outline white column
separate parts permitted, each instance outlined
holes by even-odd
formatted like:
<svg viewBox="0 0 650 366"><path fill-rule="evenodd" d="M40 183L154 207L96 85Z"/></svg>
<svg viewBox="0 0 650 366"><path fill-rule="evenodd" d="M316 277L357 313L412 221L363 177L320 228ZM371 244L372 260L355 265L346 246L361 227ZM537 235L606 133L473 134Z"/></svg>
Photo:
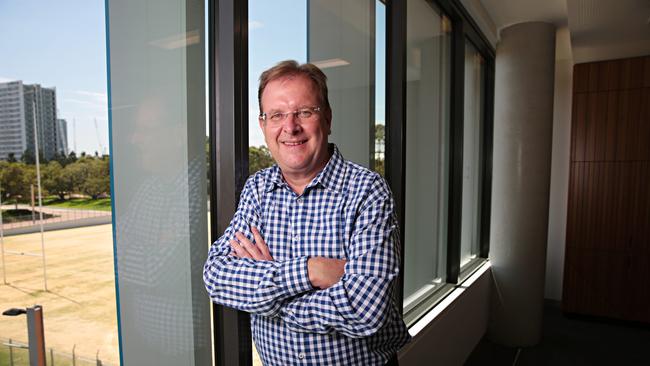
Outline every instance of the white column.
<svg viewBox="0 0 650 366"><path fill-rule="evenodd" d="M492 262L495 288L491 310L491 320L487 336L495 342L510 346L528 346L536 344L541 338L543 306L546 244L547 238L553 116L555 47L555 26L538 21L513 25L502 30L496 54L492 206L491 220L490 257Z"/></svg>

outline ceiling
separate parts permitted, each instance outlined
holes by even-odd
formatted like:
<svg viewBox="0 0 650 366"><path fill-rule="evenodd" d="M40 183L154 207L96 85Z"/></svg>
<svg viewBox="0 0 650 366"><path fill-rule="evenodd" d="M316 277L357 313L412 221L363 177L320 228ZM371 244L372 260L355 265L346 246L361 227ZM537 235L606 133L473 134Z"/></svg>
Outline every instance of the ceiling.
<svg viewBox="0 0 650 366"><path fill-rule="evenodd" d="M520 22L541 21L552 23L559 27L568 27L570 35L574 63L608 59L638 56L650 54L650 0L464 0L464 5L475 10L479 8L490 17L497 38L501 29Z"/></svg>

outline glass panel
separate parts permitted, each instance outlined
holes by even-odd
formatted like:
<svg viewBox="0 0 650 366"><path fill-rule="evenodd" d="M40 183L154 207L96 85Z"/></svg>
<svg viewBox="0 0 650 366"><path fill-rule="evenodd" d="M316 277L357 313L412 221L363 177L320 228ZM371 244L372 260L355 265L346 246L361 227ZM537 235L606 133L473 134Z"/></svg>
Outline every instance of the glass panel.
<svg viewBox="0 0 650 366"><path fill-rule="evenodd" d="M0 49L9 51L10 57L0 57L0 257L0 311L40 304L43 308L48 364L90 364L119 365L119 357L114 265L108 139L108 109L107 105L105 12L104 1L71 1L63 2L20 1L0 3ZM27 351L20 347L28 342L25 314L15 317L0 316L0 365L28 364Z"/></svg>
<svg viewBox="0 0 650 366"><path fill-rule="evenodd" d="M371 167L383 176L385 176L385 143L386 139L385 128L386 94L385 92L386 86L386 6L382 1L376 0L375 41L375 112L374 157L371 161Z"/></svg>
<svg viewBox="0 0 650 366"><path fill-rule="evenodd" d="M447 223L449 167L449 114L451 22L430 4L421 0L409 0L407 6L407 93L406 172L405 285L404 298L405 312L412 308L422 298L438 287L445 277L446 265Z"/></svg>
<svg viewBox="0 0 650 366"><path fill-rule="evenodd" d="M483 99L484 75L483 58L469 41L465 41L465 49L464 72L465 76L464 89L464 126L463 149L463 176L462 209L461 244L461 268L478 255L479 251L480 230L482 166L481 159L483 127Z"/></svg>
<svg viewBox="0 0 650 366"><path fill-rule="evenodd" d="M329 99L332 109L332 132L329 141L336 143L345 158L367 167L371 167L371 162L374 158L376 111L375 97L376 59L375 49L376 45L376 0L311 0L309 4L308 41L308 60L321 68L328 78Z"/></svg>
<svg viewBox="0 0 650 366"><path fill-rule="evenodd" d="M307 62L307 1L281 0L272 2L261 0L249 0L249 64L249 170L250 174L274 164L272 158L266 146L262 132L259 126L258 119L260 112L258 104L258 81L262 72L281 61L292 59L300 63ZM290 23L281 20L285 19L291 19Z"/></svg>
<svg viewBox="0 0 650 366"><path fill-rule="evenodd" d="M206 169L205 60L204 3L187 0L134 0L126 2L109 2L110 80L111 124L114 175L116 263L119 292L120 327L123 361L130 365L211 365L210 302L202 281L202 268L206 258L208 241Z"/></svg>

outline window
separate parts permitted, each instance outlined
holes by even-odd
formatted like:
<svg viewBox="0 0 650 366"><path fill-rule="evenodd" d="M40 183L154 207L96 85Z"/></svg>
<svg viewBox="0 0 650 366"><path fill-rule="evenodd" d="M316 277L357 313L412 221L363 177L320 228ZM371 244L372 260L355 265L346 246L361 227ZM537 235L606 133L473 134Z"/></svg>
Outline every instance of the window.
<svg viewBox="0 0 650 366"><path fill-rule="evenodd" d="M484 117L484 58L467 39L465 45L464 74L464 109L463 162L461 252L461 268L466 266L479 255L481 232L481 190L483 183L483 168L482 159L483 155Z"/></svg>
<svg viewBox="0 0 650 366"><path fill-rule="evenodd" d="M9 50L0 60L0 178L2 205L0 283L0 312L13 308L24 308L39 304L43 306L47 365L87 365L91 364L120 365L119 353L112 227L108 140L108 110L107 103L105 10L103 1L71 1L60 3L23 1L0 4L0 34L12 36L0 36L0 49ZM0 364L9 364L9 355L13 352L15 365L27 365L26 350L15 348L28 342L25 316L13 318L2 316L0 320ZM64 119L77 119L78 125L62 131L57 129ZM44 230L41 236L41 217Z"/></svg>
<svg viewBox="0 0 650 366"><path fill-rule="evenodd" d="M442 0L432 2L421 0L411 0L406 3L406 102L405 145L402 149L405 173L404 200L403 198L405 255L404 270L404 313L407 324L411 324L432 307L457 283L471 273L487 255L487 236L489 232L489 187L491 143L491 104L490 94L493 53L484 39L475 29L458 2ZM388 157L389 164L400 165L400 151ZM389 120L388 131L399 135L401 126L391 126ZM392 117L399 121L400 114L396 113ZM389 93L400 93L399 89Z"/></svg>
<svg viewBox="0 0 650 366"><path fill-rule="evenodd" d="M210 365L212 361L210 302L203 283L202 270L208 247L206 140L204 2L180 0L155 1L155 6L148 0L125 2L109 1L107 5L109 26L109 69L115 220L116 274L118 285L122 361L128 365Z"/></svg>
<svg viewBox="0 0 650 366"><path fill-rule="evenodd" d="M406 89L407 103L406 153L405 248L404 311L406 313L446 282L447 240L450 168L450 120L451 22L434 6L422 0L409 0L407 4L407 52Z"/></svg>

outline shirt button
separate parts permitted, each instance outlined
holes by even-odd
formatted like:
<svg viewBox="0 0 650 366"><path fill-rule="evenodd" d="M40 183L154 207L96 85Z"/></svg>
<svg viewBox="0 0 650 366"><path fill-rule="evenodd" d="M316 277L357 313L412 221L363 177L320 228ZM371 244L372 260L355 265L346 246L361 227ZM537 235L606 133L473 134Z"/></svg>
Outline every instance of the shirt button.
<svg viewBox="0 0 650 366"><path fill-rule="evenodd" d="M303 354L302 352L298 354L298 358L300 359L304 359L305 356L304 353Z"/></svg>
<svg viewBox="0 0 650 366"><path fill-rule="evenodd" d="M296 243L299 239L299 236L297 234L293 236L293 239Z"/></svg>
<svg viewBox="0 0 650 366"><path fill-rule="evenodd" d="M298 203L302 203L303 202L303 198L302 197L298 197L297 200Z"/></svg>

